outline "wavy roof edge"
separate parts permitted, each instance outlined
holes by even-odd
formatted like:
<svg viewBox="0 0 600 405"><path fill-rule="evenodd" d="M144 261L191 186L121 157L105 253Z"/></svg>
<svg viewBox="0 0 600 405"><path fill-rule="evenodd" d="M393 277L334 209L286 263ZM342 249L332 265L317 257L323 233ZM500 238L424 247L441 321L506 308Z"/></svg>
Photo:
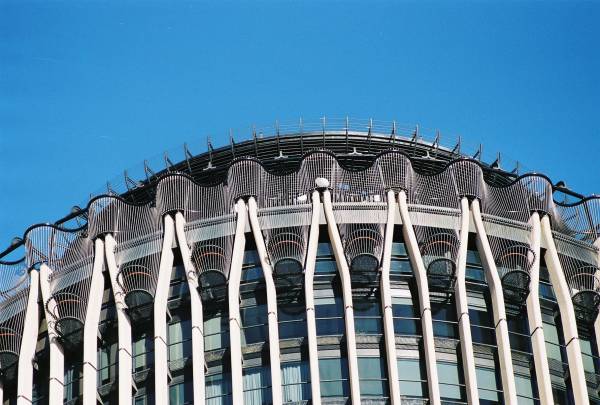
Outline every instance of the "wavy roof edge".
<svg viewBox="0 0 600 405"><path fill-rule="evenodd" d="M584 196L559 185L555 185L549 177L540 173L532 172L519 175L516 169L510 172L502 169L494 163L489 164L470 156L460 153L460 142L452 149L439 145L439 141L429 142L420 139L416 131L412 137L362 131L339 130L333 131L322 131L290 133L252 139L224 146L193 156L186 155L184 160L174 164L166 159L166 168L158 172L146 171L146 180L135 180L125 177L126 191L120 193L108 188L106 193L90 197L85 208L75 207L71 213L53 223L40 223L29 226L23 233L23 238L16 238L11 245L0 254L0 260L21 245L29 231L39 226L49 226L66 231L79 231L87 225L72 228L61 226L86 212L92 202L99 198L109 196L133 205L145 205L153 200L157 184L164 178L174 175L184 175L197 185L203 187L212 187L227 184L227 174L231 166L242 160L252 160L257 162L269 173L275 175L285 175L297 171L305 158L315 153L327 153L334 157L341 168L350 171L362 171L372 166L379 156L389 153L400 153L409 159L414 170L421 175L433 175L441 173L457 162L466 160L476 163L483 171L485 182L494 187L508 187L526 176L544 177L552 187L553 192L559 191L576 199L574 203L554 202L560 205L574 206L591 199L600 199L597 195Z"/></svg>

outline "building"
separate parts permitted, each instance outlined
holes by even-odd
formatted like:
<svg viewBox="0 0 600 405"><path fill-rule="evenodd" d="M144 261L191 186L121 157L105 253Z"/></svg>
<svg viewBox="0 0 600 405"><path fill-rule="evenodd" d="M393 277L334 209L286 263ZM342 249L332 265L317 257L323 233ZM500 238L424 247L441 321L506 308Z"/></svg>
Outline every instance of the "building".
<svg viewBox="0 0 600 405"><path fill-rule="evenodd" d="M600 197L584 198L538 174L520 175L480 161L480 152L468 159L459 149L421 140L418 135L368 124L352 130L347 122L337 127L309 128L236 143L195 156L187 151L180 163L165 157L166 169L157 172L146 166L146 180L125 178L126 189L93 198L85 209L78 209L54 225L34 225L1 256L0 359L3 404L227 404L539 404L599 404L599 293Z"/></svg>

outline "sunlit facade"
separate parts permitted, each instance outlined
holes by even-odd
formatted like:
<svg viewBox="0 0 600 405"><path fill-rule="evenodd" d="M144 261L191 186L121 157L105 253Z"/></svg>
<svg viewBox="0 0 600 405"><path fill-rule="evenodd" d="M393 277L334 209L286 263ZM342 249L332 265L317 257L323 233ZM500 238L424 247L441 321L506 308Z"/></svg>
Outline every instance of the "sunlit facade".
<svg viewBox="0 0 600 405"><path fill-rule="evenodd" d="M597 316L600 299L600 198L582 198L538 174L519 175L462 155L459 149L446 148L411 137L378 133L374 130L354 131L340 130L306 132L257 138L195 156L186 153L185 159L162 170L147 170L148 177L123 190L92 198L87 206L54 225L35 225L1 258L0 361L3 404L265 404L600 404L599 322ZM570 196L571 203L555 202L557 194Z"/></svg>

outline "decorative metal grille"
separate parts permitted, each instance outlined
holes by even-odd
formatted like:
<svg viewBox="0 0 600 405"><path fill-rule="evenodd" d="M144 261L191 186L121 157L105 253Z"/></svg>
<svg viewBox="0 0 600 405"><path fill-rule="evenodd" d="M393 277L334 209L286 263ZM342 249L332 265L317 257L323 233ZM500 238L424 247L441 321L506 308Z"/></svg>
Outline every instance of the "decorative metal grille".
<svg viewBox="0 0 600 405"><path fill-rule="evenodd" d="M28 267L25 259L14 262L0 262L0 370L5 380L10 381L14 380L16 376L16 367L18 360L21 346L29 293L30 279L28 273Z"/></svg>
<svg viewBox="0 0 600 405"><path fill-rule="evenodd" d="M303 190L301 186L306 185L299 176L298 172L280 176L265 172L261 177L264 181L261 193L258 197L258 217L260 226L264 236L268 255L273 268L273 275L277 290L278 300L288 303L300 298L304 282L303 272L305 263L309 229L312 215L312 202L309 196L309 190Z"/></svg>
<svg viewBox="0 0 600 405"><path fill-rule="evenodd" d="M66 230L50 225L43 225L31 229L27 235L27 244L32 252L37 252L50 269L49 282L51 296L45 304L51 318L48 322L54 322L55 331L60 335L64 345L71 347L77 347L83 343L83 326L85 322L88 301L91 285L91 280L94 258L94 242L87 235L84 229L76 230Z"/></svg>
<svg viewBox="0 0 600 405"><path fill-rule="evenodd" d="M115 256L119 269L117 275L117 282L125 294L125 299L130 316L135 320L147 319L151 316L153 299L156 289L163 238L163 227L162 218L156 208L149 204L143 205L130 205L118 197L106 196L94 200L90 208L89 225L94 235L112 233L116 241Z"/></svg>
<svg viewBox="0 0 600 405"><path fill-rule="evenodd" d="M530 208L529 203L539 201L535 199L531 199L527 185L531 183L530 179L524 178L509 186L496 188L488 185L484 188L482 207L482 216L483 222L499 276L503 287L505 300L514 307L515 312L519 312L530 291L530 271L536 258L530 242L531 227L528 223L531 211L535 211L540 205Z"/></svg>
<svg viewBox="0 0 600 405"><path fill-rule="evenodd" d="M170 175L164 187L157 188L157 198L161 203L157 205L162 212L181 211L186 221L185 230L186 242L190 245L191 259L194 265L201 297L205 301L223 300L228 292L226 286L229 274L235 229L235 217L229 197L228 188L220 186L208 187L200 186L184 175ZM248 187L242 187L243 193L247 191ZM241 161L238 166L243 166ZM166 181L164 179L159 185Z"/></svg>
<svg viewBox="0 0 600 405"><path fill-rule="evenodd" d="M598 313L598 309L600 305L600 270L597 265L598 249L591 245L561 234L556 232L553 232L555 242L560 262L564 272L578 319L589 324L594 321Z"/></svg>
<svg viewBox="0 0 600 405"><path fill-rule="evenodd" d="M460 245L460 221L461 217L459 199L453 178L451 170L444 170L438 174L430 176L413 173L413 188L409 194L409 211L429 281L430 290L435 292L450 293L453 289L456 277L457 258Z"/></svg>
<svg viewBox="0 0 600 405"><path fill-rule="evenodd" d="M333 211L342 241L346 258L349 264L353 285L360 287L377 287L379 283L385 225L387 218L387 196L383 179L382 172L377 163L362 171L348 171L338 166L334 177L331 182L332 189Z"/></svg>

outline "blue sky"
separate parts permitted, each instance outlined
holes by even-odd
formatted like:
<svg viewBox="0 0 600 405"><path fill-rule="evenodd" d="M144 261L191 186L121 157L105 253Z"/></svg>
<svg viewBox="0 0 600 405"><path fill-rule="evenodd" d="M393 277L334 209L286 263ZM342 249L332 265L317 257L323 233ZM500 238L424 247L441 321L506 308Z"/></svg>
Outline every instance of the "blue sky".
<svg viewBox="0 0 600 405"><path fill-rule="evenodd" d="M448 145L460 134L472 145L482 142L487 153L501 152L524 163L527 168L546 173L555 181L565 180L571 188L583 194L600 193L600 172L597 161L600 148L600 2L383 2L259 2L254 4L181 2L34 2L1 0L0 6L0 250L32 223L54 221L124 170L187 141L195 153L203 152L207 133L218 146L226 142L229 129L289 120L335 117L376 118L440 129Z"/></svg>

